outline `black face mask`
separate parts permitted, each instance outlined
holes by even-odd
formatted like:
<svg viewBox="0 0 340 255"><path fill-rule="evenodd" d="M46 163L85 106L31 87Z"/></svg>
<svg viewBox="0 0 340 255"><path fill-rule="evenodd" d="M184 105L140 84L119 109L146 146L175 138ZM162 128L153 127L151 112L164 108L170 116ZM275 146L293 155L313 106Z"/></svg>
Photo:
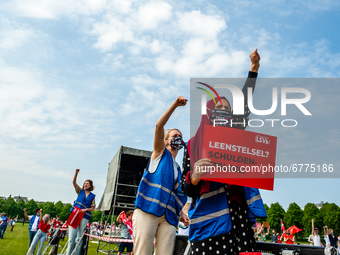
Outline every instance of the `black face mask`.
<svg viewBox="0 0 340 255"><path fill-rule="evenodd" d="M221 120L221 122L219 121L215 121L215 125L217 126L221 126L230 127L230 123L232 116L230 111L217 109L213 109L212 111L211 109L211 118L212 124L214 120ZM222 121L225 120L227 121Z"/></svg>
<svg viewBox="0 0 340 255"><path fill-rule="evenodd" d="M179 137L176 137L172 139L170 144L172 148L176 149L174 150L178 150L182 149L185 144L185 143L182 138L178 136Z"/></svg>

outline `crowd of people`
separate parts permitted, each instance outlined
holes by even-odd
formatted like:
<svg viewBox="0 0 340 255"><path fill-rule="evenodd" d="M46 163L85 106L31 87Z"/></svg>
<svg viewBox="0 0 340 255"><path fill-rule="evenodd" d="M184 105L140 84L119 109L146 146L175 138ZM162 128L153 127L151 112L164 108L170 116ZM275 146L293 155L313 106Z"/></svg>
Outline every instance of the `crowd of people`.
<svg viewBox="0 0 340 255"><path fill-rule="evenodd" d="M38 244L38 250L36 254L39 255L42 253L42 249L44 245L45 240L47 240L48 236L53 236L53 234L61 228L66 229L67 227L67 223L60 220L58 216L54 218L50 219L50 215L47 213L43 214L43 209L39 208L36 209L36 214L28 216L24 207L24 215L27 220L29 220L29 224L28 231L29 239L28 250L27 255L33 254ZM64 239L67 230L61 230L61 239Z"/></svg>
<svg viewBox="0 0 340 255"><path fill-rule="evenodd" d="M301 244L296 242L296 239L294 235L296 232L289 229L285 230L284 228L281 229L281 233L277 233L274 228L270 233L270 225L267 229L267 232L265 232L265 229L262 223L261 227L254 227L254 234L255 240L261 242L265 242L270 236L270 242L273 243L296 244ZM314 219L312 219L312 234L308 237L308 241L311 246L324 247L334 247L340 251L340 234L335 235L333 229L328 229L327 225L323 227L323 238L324 242L323 242L318 228L314 226Z"/></svg>
<svg viewBox="0 0 340 255"><path fill-rule="evenodd" d="M76 183L78 172L79 174L79 169L77 169L74 176L73 185L78 196L71 210L72 212L77 206L82 214L82 218L78 227L72 227L66 222L61 221L58 216L52 219L48 213L43 214L43 209L37 208L34 215L27 215L25 207L23 210L25 219L29 220L28 233L29 238L27 255L35 254L34 253L38 245L37 255L41 255L44 244L50 234L52 237L56 231L60 231L60 238L64 240L68 228L69 232L67 255L71 255L76 243L79 243L76 253L73 254L80 255L81 244L83 239L81 237L91 215L91 211L95 208L95 195L91 192L94 188L92 180L86 180L82 188ZM8 225L12 226L10 231L13 231L16 222L18 218L18 216L9 219L6 213L2 213L0 219L0 237L2 240Z"/></svg>
<svg viewBox="0 0 340 255"><path fill-rule="evenodd" d="M176 128L165 130L165 126L177 108L187 105L187 99L179 96L160 117L155 126L153 141L153 149L149 163L140 182L135 203L135 210L129 210L118 215L117 220L121 240L133 240L133 242L121 242L119 246L119 255L126 250L128 255L134 253L138 255L172 255L174 250L176 234L187 235L190 241L192 254L238 254L242 252L256 252L256 241L266 241L266 237L270 237L271 243L278 243L295 244L294 234L287 230L280 234L268 227L266 234L264 227L254 229L253 225L257 218L267 217L259 189L205 180L201 176L213 165L212 161L202 155L204 130L207 125L215 125L215 120L219 120L224 131L227 135L230 128L245 129L247 125L239 125L247 122L250 112L248 105L247 92L249 88L254 91L259 68L260 56L256 49L250 55L251 67L242 91L245 96L243 115L234 115L227 97L217 97L207 102L206 107L206 114L202 114L200 124L195 135L186 143L180 130ZM86 180L81 188L77 183L77 178L80 170L76 169L73 179L73 184L77 197L71 210L72 221L69 222L69 233L67 255L73 254L80 255L83 238L83 234L86 227L90 229L92 235L102 236L106 231L106 224L101 222L90 224L91 211L95 209L95 196L92 192L94 188L92 180ZM28 229L29 241L29 247L27 255L33 254L38 243L38 255L40 255L46 238L48 234L64 224L57 218L52 220L39 208L34 215L28 216L24 208L25 217L30 221ZM326 246L337 247L339 241L331 229L324 227ZM322 246L318 230L314 225L313 219L310 242L317 246ZM7 215L2 215L0 225L0 237L2 239L9 220ZM185 147L182 170L175 160L178 152ZM108 231L114 234L118 233L118 227L113 223ZM187 202L188 196L191 200L190 206ZM182 210L185 206L189 207L188 211ZM239 124L230 125L232 121ZM12 230L16 221L14 217Z"/></svg>
<svg viewBox="0 0 340 255"><path fill-rule="evenodd" d="M221 254L236 254L240 251L255 251L255 240L251 230L252 222L258 217L267 217L258 189L201 180L202 167L211 166L211 161L201 156L204 126L212 124L215 118L239 121L248 118L250 111L245 104L245 116L233 116L229 101L223 96L215 105L211 99L207 104L207 115L202 115L201 124L195 136L190 139L185 150L183 170L175 160L178 153L186 144L183 139L182 132L176 127L165 132L164 128L171 116L177 108L185 106L188 100L183 97L179 96L161 116L156 123L153 141L153 149L149 164L140 182L135 203L135 210L131 213L126 213L125 218L118 218L123 232L123 238L133 238L133 249L136 254L142 254L169 255L173 253L177 228L180 222L183 229L188 227L188 236L192 246L193 254L207 254L221 249ZM82 216L79 220L79 224L72 226L70 223L67 255L71 254L76 246L75 255L80 254L83 232L91 215L91 211L95 209L95 196L92 192L94 188L92 180L86 180L82 188L77 184L78 168L73 179L73 185L77 194L76 200L71 211L76 214L79 210ZM29 231L30 245L28 253L34 251L38 239L44 239L50 226L48 213L43 216L41 210L37 210L36 215L30 216L25 215L30 221ZM251 87L254 91L260 58L256 49L250 56L251 66L243 91ZM187 201L187 197L191 197L192 201L187 215L182 209ZM123 248L128 248L127 252L132 252L132 246L121 246L120 253ZM244 129L240 125L235 128ZM188 226L190 216L190 228ZM100 225L100 235L102 230Z"/></svg>

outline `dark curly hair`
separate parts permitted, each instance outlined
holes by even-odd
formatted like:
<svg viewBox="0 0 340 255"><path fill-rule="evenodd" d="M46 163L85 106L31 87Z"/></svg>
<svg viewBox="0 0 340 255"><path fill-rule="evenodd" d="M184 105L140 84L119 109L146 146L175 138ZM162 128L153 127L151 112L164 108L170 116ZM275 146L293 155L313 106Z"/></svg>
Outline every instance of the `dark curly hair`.
<svg viewBox="0 0 340 255"><path fill-rule="evenodd" d="M85 185L85 182L89 182L89 183L91 187L90 186L89 191L93 191L95 187L93 185L93 181L88 179L89 180L85 180L84 183ZM84 190L84 186L83 184L83 188Z"/></svg>

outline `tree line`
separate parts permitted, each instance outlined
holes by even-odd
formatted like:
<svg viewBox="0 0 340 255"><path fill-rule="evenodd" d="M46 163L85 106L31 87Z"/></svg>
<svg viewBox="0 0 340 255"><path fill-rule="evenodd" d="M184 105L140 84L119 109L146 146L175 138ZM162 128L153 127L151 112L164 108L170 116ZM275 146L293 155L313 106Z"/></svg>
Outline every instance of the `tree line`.
<svg viewBox="0 0 340 255"><path fill-rule="evenodd" d="M323 225L333 229L335 234L340 233L340 208L334 203L325 203L321 209L318 209L316 205L312 203L307 203L303 210L295 203L291 203L286 212L278 202L270 205L264 204L267 214L267 218L263 219L257 219L257 222L261 222L265 221L270 223L270 228L274 229L278 232L281 232L281 219L282 219L286 229L293 225L294 225L303 230L299 235L299 237L311 235L312 227L311 222L313 218L316 226L322 236L323 232ZM42 208L45 213L49 213L51 218L58 216L63 221L67 220L71 212L72 205L68 204L64 205L61 201L55 203L51 202L47 202L43 204L37 203L32 199L25 203L23 199L20 199L17 203L11 196L6 200L0 200L0 213L4 212L7 213L8 217L12 217L18 215L20 220L24 218L23 208L26 208L27 215L34 215L37 208ZM92 211L92 215L89 222L97 222L101 220L102 211ZM103 222L107 219L106 215L103 216Z"/></svg>
<svg viewBox="0 0 340 255"><path fill-rule="evenodd" d="M73 205L69 204L64 205L61 201L54 203L53 202L37 203L32 199L25 203L24 199L20 199L17 203L11 196L5 200L0 199L0 213L7 213L9 218L18 216L19 219L24 219L24 214L23 209L26 208L27 215L34 215L37 208L43 209L43 213L49 213L51 218L58 216L61 220L65 222L71 214L70 210L71 210L72 206ZM96 221L100 221L102 213L101 211L92 211L92 215L90 219L90 222ZM107 218L104 216L103 221Z"/></svg>

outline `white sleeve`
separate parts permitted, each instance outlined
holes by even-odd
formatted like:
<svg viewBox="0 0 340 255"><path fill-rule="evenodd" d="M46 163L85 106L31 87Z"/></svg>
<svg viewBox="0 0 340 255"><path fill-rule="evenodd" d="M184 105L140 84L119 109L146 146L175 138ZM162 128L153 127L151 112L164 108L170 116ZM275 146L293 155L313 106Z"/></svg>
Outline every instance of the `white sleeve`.
<svg viewBox="0 0 340 255"><path fill-rule="evenodd" d="M156 159L152 161L150 157L150 161L148 171L150 173L154 173L157 169L158 166L163 154L159 155Z"/></svg>

